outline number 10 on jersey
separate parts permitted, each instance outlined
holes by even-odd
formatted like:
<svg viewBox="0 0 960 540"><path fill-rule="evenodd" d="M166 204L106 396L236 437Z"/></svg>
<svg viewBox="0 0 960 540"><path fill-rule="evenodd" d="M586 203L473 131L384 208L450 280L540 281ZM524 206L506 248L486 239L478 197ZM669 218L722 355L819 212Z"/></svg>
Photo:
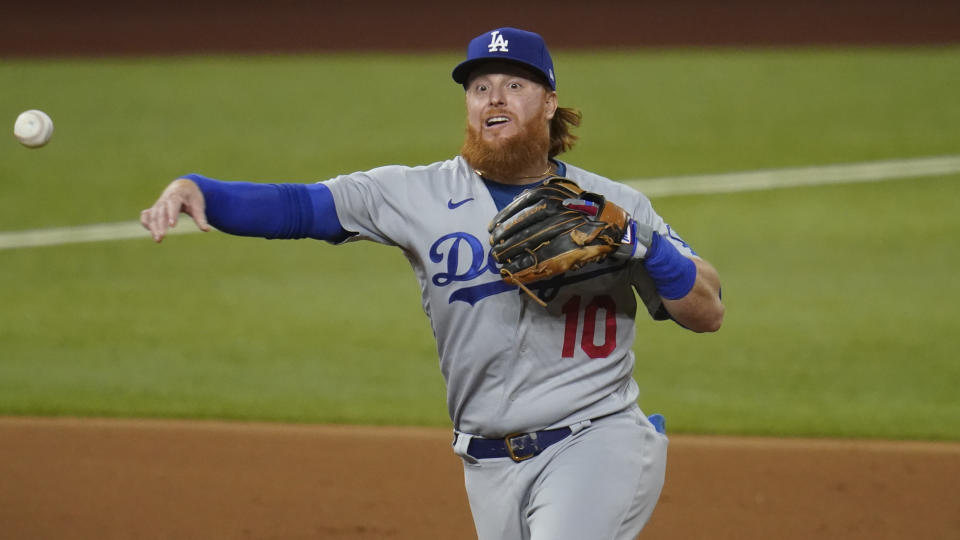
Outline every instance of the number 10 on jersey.
<svg viewBox="0 0 960 540"><path fill-rule="evenodd" d="M575 295L564 303L561 310L565 317L565 321L562 354L562 358L570 358L574 356L578 338L580 342L580 348L591 358L603 358L608 356L616 347L617 326L616 315L616 306L612 297L608 295L601 295L593 298L582 306L583 300L581 296ZM602 320L600 343L597 342L598 324ZM583 314L583 325L580 329L580 319L581 307Z"/></svg>

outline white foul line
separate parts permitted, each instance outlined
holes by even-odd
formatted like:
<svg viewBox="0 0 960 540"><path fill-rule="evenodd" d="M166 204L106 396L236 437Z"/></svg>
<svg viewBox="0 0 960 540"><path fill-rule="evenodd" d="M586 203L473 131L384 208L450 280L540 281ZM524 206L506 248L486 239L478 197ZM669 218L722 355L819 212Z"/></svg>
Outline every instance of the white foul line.
<svg viewBox="0 0 960 540"><path fill-rule="evenodd" d="M139 221L109 223L7 232L0 232L0 250L29 247L35 247L136 238L150 238L149 232L143 228ZM189 218L178 221L178 227L168 231L168 235L193 233L200 231Z"/></svg>
<svg viewBox="0 0 960 540"><path fill-rule="evenodd" d="M651 197L692 194L703 194L761 190L792 187L877 181L904 178L947 175L960 172L960 156L937 157L798 168L766 170L719 174L627 180L621 181Z"/></svg>
<svg viewBox="0 0 960 540"><path fill-rule="evenodd" d="M904 178L939 176L960 173L960 156L937 157L883 161L825 166L766 170L719 174L620 180L625 184L637 189L650 197L693 194L723 193L830 184L868 182ZM149 234L137 221L6 232L0 232L0 250L135 238L148 238ZM170 230L168 234L185 234L200 232L188 217L180 220L179 228Z"/></svg>

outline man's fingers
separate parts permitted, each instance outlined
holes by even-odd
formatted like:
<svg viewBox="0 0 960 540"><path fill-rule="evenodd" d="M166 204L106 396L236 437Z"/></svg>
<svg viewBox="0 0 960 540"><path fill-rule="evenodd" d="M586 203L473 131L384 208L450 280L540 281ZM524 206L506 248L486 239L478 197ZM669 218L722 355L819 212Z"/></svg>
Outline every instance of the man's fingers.
<svg viewBox="0 0 960 540"><path fill-rule="evenodd" d="M211 227L207 221L204 213L200 212L198 215L192 216L197 227L204 232L208 232L211 228Z"/></svg>
<svg viewBox="0 0 960 540"><path fill-rule="evenodd" d="M182 204L178 197L166 197L163 205L164 209L164 216L169 227L174 227L177 223Z"/></svg>
<svg viewBox="0 0 960 540"><path fill-rule="evenodd" d="M141 211L140 218L140 223L146 230L150 232L156 242L156 235L153 233L151 220L152 220L151 209L145 209Z"/></svg>
<svg viewBox="0 0 960 540"><path fill-rule="evenodd" d="M156 242L160 242L165 237L168 230L176 225L178 216L180 209L180 203L172 201L173 197L165 194L155 204L150 210L151 214L151 231Z"/></svg>
<svg viewBox="0 0 960 540"><path fill-rule="evenodd" d="M199 229L203 231L208 231L212 228L207 221L203 196L196 184L188 179L177 179L167 187L152 207L141 212L141 224L150 231L155 241L160 242L165 236L169 230L177 225L180 213L185 212L191 216Z"/></svg>
<svg viewBox="0 0 960 540"><path fill-rule="evenodd" d="M206 232L210 230L211 228L207 220L205 212L205 202L201 195L197 197L194 197L186 203L184 211L193 218L193 221L200 230Z"/></svg>
<svg viewBox="0 0 960 540"><path fill-rule="evenodd" d="M170 226L165 204L159 204L154 207L153 225L154 223L154 236L156 241L159 242L164 238Z"/></svg>
<svg viewBox="0 0 960 540"><path fill-rule="evenodd" d="M158 217L159 214L157 206L141 211L141 225L150 232L155 242L160 242L163 238L165 236L166 228Z"/></svg>
<svg viewBox="0 0 960 540"><path fill-rule="evenodd" d="M188 215L192 217L195 224L201 231L206 232L212 229L206 219L205 213L201 210L187 210Z"/></svg>

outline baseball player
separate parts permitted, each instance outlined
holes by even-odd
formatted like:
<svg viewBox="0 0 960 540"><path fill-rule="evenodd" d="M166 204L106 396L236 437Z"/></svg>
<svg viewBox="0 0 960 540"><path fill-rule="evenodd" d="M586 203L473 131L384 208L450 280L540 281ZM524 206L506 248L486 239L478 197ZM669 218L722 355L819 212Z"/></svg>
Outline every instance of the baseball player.
<svg viewBox="0 0 960 540"><path fill-rule="evenodd" d="M478 536L482 540L525 539L546 540L633 539L651 516L663 485L668 443L661 423L647 417L637 406L638 387L633 378L637 297L653 319L671 319L694 332L717 331L723 319L718 273L656 213L644 194L555 158L576 141L570 129L579 123L579 112L558 106L556 74L547 48L540 35L513 28L498 28L471 40L465 61L454 67L453 80L464 87L468 130L459 156L417 168L393 165L344 175L313 184L223 182L192 173L172 182L140 220L159 243L182 212L191 216L201 230L217 229L231 234L270 238L312 238L334 243L368 240L402 249L421 285L423 307L435 335L454 433L453 451L462 459L466 489ZM536 250L564 242L537 240L553 232L561 212L579 219L588 229L563 229L564 241L574 246L554 258L568 260L558 271ZM511 254L505 244L512 242L521 255Z"/></svg>

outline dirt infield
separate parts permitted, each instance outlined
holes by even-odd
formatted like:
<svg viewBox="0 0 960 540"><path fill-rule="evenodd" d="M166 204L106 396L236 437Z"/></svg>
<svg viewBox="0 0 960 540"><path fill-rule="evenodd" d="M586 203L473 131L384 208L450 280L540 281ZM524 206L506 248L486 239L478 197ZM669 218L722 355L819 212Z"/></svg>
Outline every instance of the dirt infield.
<svg viewBox="0 0 960 540"><path fill-rule="evenodd" d="M449 448L450 432L438 429L287 425L207 422L0 418L0 537L6 540L133 539L458 539L475 537L462 483L461 464ZM721 438L674 436L671 441L667 481L660 503L642 539L954 539L960 538L960 500L955 482L960 478L960 443L887 442Z"/></svg>

